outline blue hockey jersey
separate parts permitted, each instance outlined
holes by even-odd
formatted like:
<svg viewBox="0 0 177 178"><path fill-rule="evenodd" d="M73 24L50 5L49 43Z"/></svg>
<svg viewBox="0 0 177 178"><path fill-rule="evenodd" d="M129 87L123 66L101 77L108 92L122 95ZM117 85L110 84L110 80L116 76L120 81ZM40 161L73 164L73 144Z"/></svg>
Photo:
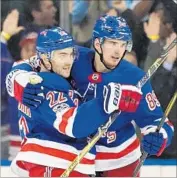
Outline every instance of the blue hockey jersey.
<svg viewBox="0 0 177 178"><path fill-rule="evenodd" d="M9 73L12 67L14 61L8 50L6 42L1 39L1 129L8 134L10 143L9 142L8 154L9 158L7 159L12 160L19 150L20 146L21 139L19 135L18 124L18 113L17 108L18 104L16 100L8 95L5 84L6 75ZM7 126L7 125L11 127L10 128L8 127Z"/></svg>
<svg viewBox="0 0 177 178"><path fill-rule="evenodd" d="M137 138L133 124L134 122L140 127L142 134L146 132L148 128L156 128L160 121L163 115L163 113L160 105L151 86L150 82L147 82L142 88L143 96L138 109L135 113L128 113L122 112L108 130L107 134L102 137L96 146L97 153L96 160L96 170L99 171L109 170L125 166L132 163L138 159L141 155L139 141ZM102 93L104 85L106 85L111 82L129 85L136 85L138 82L145 74L142 70L125 60L122 60L118 66L113 70L109 72L105 73L99 73L95 72L94 65L93 61L95 53L93 50L87 48L79 47L78 49L79 57L74 64L72 71L73 83L75 87L82 96L85 101L88 101L94 98L99 98ZM167 139L168 135L169 137L173 134L173 127L167 118L166 121L161 131ZM169 139L167 145L171 142Z"/></svg>
<svg viewBox="0 0 177 178"><path fill-rule="evenodd" d="M86 103L80 105L79 100L78 93L73 90L69 83L65 79L54 73L45 72L41 72L37 74L45 80L41 83L44 87L45 99L37 109L33 110L22 104L20 102L18 106L19 114L19 126L20 134L23 140L21 149L12 164L12 168L17 175L19 169L20 171L20 175L26 175L21 173L25 171L21 168L19 163L24 161L36 164L66 169L71 162L88 143L87 136L95 132L100 125L106 122L109 116L103 109L103 103L103 97L96 98ZM28 60L15 63L7 77L6 81L7 85L8 93L12 96L18 95L18 91L15 90L17 84L24 88L26 83L28 83L30 74L36 74L32 71L34 66L29 63L29 60ZM93 148L85 157L77 167L76 171L86 174L95 174L95 148ZM79 128L84 127L84 131ZM93 122L99 118L97 122Z"/></svg>

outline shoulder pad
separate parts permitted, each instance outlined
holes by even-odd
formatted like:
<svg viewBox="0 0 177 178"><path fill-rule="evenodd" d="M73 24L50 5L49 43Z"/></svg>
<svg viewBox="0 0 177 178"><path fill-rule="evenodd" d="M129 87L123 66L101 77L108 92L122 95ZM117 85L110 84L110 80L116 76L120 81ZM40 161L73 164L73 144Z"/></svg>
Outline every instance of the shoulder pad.
<svg viewBox="0 0 177 178"><path fill-rule="evenodd" d="M72 89L72 88L68 81L62 77L57 74L48 72L39 72L38 75L43 78L43 80L42 84L44 87L49 89L52 90L64 92L68 92L68 90Z"/></svg>

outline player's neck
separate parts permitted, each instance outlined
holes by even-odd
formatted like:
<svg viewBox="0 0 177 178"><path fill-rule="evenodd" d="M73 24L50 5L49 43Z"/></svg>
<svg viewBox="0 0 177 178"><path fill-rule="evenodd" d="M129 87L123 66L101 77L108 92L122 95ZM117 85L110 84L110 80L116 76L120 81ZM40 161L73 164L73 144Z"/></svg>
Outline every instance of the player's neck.
<svg viewBox="0 0 177 178"><path fill-rule="evenodd" d="M105 73L109 71L104 65L101 61L100 58L100 57L96 52L94 62L94 66L97 72Z"/></svg>

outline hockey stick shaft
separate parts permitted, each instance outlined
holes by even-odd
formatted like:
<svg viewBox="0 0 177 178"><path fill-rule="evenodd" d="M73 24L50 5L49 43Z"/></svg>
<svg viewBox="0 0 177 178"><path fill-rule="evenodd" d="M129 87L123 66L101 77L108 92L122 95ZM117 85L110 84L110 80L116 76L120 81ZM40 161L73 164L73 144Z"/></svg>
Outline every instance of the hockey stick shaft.
<svg viewBox="0 0 177 178"><path fill-rule="evenodd" d="M169 114L177 98L177 91L176 91L173 96L169 103L163 116L156 130L156 132L159 132L163 125L165 121L165 120ZM148 153L144 151L143 151L140 161L140 162L135 169L133 175L133 177L136 177L138 174L144 162L148 155Z"/></svg>
<svg viewBox="0 0 177 178"><path fill-rule="evenodd" d="M107 130L109 127L115 120L120 113L120 112L118 113L117 111L112 114L112 115L106 123L105 125L98 128L98 132L95 135L90 141L84 148L80 153L73 161L69 166L63 173L61 176L62 177L68 177L69 175L80 162L83 158L90 150L101 137ZM175 38L171 44L165 49L161 55L161 57L156 60L149 69L143 78L138 82L137 86L138 88L142 88L142 87L150 78L156 71L165 60L167 56L169 51L174 47L177 42L177 38Z"/></svg>
<svg viewBox="0 0 177 178"><path fill-rule="evenodd" d="M138 88L142 88L143 85L148 81L161 65L166 59L167 56L169 51L175 46L177 42L177 38L175 38L169 46L162 52L161 56L157 59L156 60L151 66L148 70L144 77L138 82L137 86Z"/></svg>

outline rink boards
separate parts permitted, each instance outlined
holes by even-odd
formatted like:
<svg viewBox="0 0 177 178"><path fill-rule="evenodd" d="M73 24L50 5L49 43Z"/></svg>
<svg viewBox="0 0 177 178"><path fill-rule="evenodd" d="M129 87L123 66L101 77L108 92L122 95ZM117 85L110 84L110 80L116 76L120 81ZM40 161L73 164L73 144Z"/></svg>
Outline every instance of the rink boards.
<svg viewBox="0 0 177 178"><path fill-rule="evenodd" d="M142 169L141 173L141 177L176 177L177 173L177 160L173 159L167 159L169 160L161 159L149 159L147 160L146 160L145 164ZM0 177L17 177L11 171L9 166L11 162L4 160L2 161L1 162L1 175Z"/></svg>

